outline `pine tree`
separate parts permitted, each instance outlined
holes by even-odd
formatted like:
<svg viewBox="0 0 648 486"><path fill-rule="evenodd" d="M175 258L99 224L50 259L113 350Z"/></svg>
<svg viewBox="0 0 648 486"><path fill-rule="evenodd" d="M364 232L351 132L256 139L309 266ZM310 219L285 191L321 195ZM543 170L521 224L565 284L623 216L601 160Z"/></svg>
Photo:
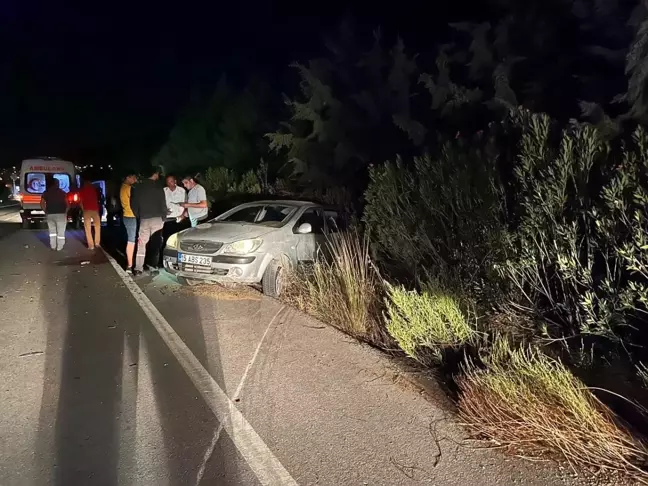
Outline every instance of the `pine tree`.
<svg viewBox="0 0 648 486"><path fill-rule="evenodd" d="M348 23L343 23L335 36L327 40L328 55L323 58L313 59L304 64L293 63L300 77L300 96L284 99L290 116L277 132L267 134L271 149L285 153L295 172L305 181L324 187L341 180L352 181L359 174L367 175L365 169L369 163L378 163L395 156L397 152L423 144L427 131L425 127L412 118L412 97L418 75L415 57L407 53L403 42L399 39L389 51L382 46L380 33L376 31L371 49L364 50L356 40Z"/></svg>

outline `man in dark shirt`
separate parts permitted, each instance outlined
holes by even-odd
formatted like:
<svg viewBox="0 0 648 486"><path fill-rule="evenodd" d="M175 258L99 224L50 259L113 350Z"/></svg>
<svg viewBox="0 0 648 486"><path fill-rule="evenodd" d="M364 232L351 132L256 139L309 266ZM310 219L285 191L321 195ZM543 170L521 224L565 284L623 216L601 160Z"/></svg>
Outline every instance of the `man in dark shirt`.
<svg viewBox="0 0 648 486"><path fill-rule="evenodd" d="M65 232L67 221L67 213L69 206L66 193L59 188L59 179L53 178L48 189L41 195L41 208L45 211L49 231L50 245L52 249L59 251L63 249L65 242Z"/></svg>
<svg viewBox="0 0 648 486"><path fill-rule="evenodd" d="M153 234L161 232L167 213L167 209L165 195L163 189L158 183L160 170L156 168L148 179L145 180L136 187L131 198L131 207L136 217L139 218L139 235L137 245L135 264L134 275L141 275L144 269L144 265L146 254L146 247Z"/></svg>

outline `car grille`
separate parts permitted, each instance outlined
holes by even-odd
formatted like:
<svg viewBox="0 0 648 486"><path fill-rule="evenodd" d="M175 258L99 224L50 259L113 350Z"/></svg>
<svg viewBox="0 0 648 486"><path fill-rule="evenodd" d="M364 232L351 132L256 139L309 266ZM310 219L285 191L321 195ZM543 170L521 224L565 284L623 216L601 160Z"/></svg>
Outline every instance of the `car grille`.
<svg viewBox="0 0 648 486"><path fill-rule="evenodd" d="M190 252L196 254L212 254L218 251L223 246L223 242L203 241L180 241L180 249L183 251Z"/></svg>
<svg viewBox="0 0 648 486"><path fill-rule="evenodd" d="M220 276L225 276L229 273L229 269L212 268L204 266L189 264L182 263L178 264L172 265L174 269L181 271L202 274Z"/></svg>

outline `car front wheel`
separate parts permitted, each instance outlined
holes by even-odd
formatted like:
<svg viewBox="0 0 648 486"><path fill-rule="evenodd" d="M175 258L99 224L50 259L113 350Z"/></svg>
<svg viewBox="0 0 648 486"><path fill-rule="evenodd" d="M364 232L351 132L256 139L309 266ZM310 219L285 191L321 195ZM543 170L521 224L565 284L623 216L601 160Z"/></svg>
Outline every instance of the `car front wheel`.
<svg viewBox="0 0 648 486"><path fill-rule="evenodd" d="M262 280L262 285L263 293L269 297L278 298L282 293L284 286L285 271L280 261L274 260L267 267Z"/></svg>

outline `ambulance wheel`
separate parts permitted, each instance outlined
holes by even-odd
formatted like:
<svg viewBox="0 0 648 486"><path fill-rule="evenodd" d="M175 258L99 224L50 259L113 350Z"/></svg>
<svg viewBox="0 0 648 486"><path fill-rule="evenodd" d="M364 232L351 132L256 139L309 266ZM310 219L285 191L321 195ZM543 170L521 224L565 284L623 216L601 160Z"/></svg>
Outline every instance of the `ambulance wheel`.
<svg viewBox="0 0 648 486"><path fill-rule="evenodd" d="M30 221L26 219L23 219L22 222L22 228L25 229L29 229L30 227Z"/></svg>

